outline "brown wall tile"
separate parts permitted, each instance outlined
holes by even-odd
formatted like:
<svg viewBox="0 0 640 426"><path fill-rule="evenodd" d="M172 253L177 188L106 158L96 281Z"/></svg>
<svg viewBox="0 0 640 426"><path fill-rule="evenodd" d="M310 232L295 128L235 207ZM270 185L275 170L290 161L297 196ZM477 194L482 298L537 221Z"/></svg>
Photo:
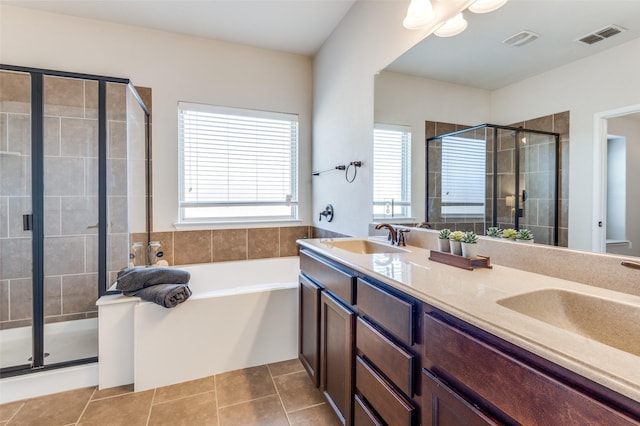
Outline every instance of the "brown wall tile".
<svg viewBox="0 0 640 426"><path fill-rule="evenodd" d="M247 259L247 243L248 233L247 229L228 229L226 230L216 230L212 231L212 260L215 262L219 261L242 260Z"/></svg>
<svg viewBox="0 0 640 426"><path fill-rule="evenodd" d="M206 263L211 262L211 230L203 231L184 231L174 233L174 263L177 265L199 263Z"/></svg>
<svg viewBox="0 0 640 426"><path fill-rule="evenodd" d="M298 255L298 247L296 243L296 240L310 237L309 227L305 226L301 226L297 227L290 227L280 228L280 256L294 256Z"/></svg>
<svg viewBox="0 0 640 426"><path fill-rule="evenodd" d="M278 257L279 255L279 232L278 228L255 228L248 230L248 258L251 259Z"/></svg>
<svg viewBox="0 0 640 426"><path fill-rule="evenodd" d="M9 320L9 280L0 280L0 321L3 322Z"/></svg>

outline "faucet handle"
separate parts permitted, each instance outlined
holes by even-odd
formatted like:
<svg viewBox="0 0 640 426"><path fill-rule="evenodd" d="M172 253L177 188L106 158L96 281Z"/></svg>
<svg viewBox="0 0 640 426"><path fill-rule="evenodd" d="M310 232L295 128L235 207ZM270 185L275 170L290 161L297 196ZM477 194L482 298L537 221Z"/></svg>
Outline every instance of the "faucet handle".
<svg viewBox="0 0 640 426"><path fill-rule="evenodd" d="M411 231L408 229L398 229L397 232L397 245L400 246L406 246L405 237L405 233L407 233Z"/></svg>

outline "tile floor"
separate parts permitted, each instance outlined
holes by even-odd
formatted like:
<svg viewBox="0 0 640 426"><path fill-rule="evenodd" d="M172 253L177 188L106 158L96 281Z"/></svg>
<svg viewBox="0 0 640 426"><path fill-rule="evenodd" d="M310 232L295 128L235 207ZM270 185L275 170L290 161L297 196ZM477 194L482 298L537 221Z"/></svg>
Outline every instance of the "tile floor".
<svg viewBox="0 0 640 426"><path fill-rule="evenodd" d="M339 424L319 391L314 387L299 361L295 359L287 361L219 374L196 380L146 391L134 393L132 385L102 390L86 388L0 405L0 426L28 425L35 426L96 425L102 426L169 425L186 425L190 426L207 425L221 426L280 425L335 425Z"/></svg>

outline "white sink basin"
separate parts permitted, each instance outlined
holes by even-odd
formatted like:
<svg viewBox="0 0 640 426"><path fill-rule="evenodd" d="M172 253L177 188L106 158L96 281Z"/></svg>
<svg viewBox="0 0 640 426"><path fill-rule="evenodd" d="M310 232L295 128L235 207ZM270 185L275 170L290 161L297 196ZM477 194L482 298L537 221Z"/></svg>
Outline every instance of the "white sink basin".
<svg viewBox="0 0 640 426"><path fill-rule="evenodd" d="M635 355L640 357L640 306L622 303L581 293L557 289L546 289L505 298L497 301L499 305L541 321Z"/></svg>
<svg viewBox="0 0 640 426"><path fill-rule="evenodd" d="M399 253L408 252L408 250L387 244L375 242L370 240L340 240L336 241L332 241L324 243L330 246L348 251L353 253L362 254L391 253Z"/></svg>

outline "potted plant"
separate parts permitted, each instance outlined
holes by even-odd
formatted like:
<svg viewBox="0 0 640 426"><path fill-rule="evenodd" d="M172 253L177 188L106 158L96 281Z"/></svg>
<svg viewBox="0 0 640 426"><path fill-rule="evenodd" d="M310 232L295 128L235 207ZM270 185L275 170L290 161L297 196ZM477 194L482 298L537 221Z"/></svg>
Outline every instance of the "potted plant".
<svg viewBox="0 0 640 426"><path fill-rule="evenodd" d="M445 228L445 229L440 230L438 240L438 250L442 252L450 252L450 243L449 238L451 233L450 229Z"/></svg>
<svg viewBox="0 0 640 426"><path fill-rule="evenodd" d="M461 245L462 239L463 241L464 233L461 231L455 231L450 234L449 240L450 238L451 253L458 255L462 255Z"/></svg>
<svg viewBox="0 0 640 426"><path fill-rule="evenodd" d="M517 233L517 231L516 230L512 228L508 228L508 229L503 230L501 234L502 238L508 239L515 240Z"/></svg>
<svg viewBox="0 0 640 426"><path fill-rule="evenodd" d="M520 242L533 243L534 241L534 237L531 231L527 229L523 228L521 228L517 233L515 239L516 237L516 241Z"/></svg>
<svg viewBox="0 0 640 426"><path fill-rule="evenodd" d="M475 233L470 231L464 233L461 245L462 253L463 257L473 258L477 257L478 247L478 239Z"/></svg>
<svg viewBox="0 0 640 426"><path fill-rule="evenodd" d="M500 228L496 227L489 227L487 231L487 236L495 238L500 238L501 236L501 232Z"/></svg>

